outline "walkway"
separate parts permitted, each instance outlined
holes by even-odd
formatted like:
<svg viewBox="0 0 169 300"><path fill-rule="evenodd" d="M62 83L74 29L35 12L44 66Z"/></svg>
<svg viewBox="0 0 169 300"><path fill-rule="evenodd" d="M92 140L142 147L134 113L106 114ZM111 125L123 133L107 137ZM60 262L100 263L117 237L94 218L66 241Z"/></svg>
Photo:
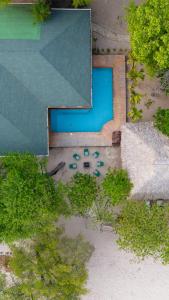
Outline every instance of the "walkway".
<svg viewBox="0 0 169 300"><path fill-rule="evenodd" d="M95 250L88 264L89 276L87 287L90 293L85 296L81 297L81 300L160 300L158 299L169 300L169 286L168 282L169 274L169 266L163 266L159 261L155 261L150 258L140 262L130 253L120 250L119 249L116 243L117 236L112 232L102 232L92 229L91 224L80 218L74 218L66 221L66 232L71 236L75 236L80 233L94 245ZM60 223L65 224L65 221Z"/></svg>

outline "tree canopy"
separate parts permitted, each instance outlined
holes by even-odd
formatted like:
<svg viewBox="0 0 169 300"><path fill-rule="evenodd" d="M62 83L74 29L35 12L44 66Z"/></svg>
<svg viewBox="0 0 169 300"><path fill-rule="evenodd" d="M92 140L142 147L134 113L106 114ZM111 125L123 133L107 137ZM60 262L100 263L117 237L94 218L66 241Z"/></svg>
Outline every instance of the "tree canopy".
<svg viewBox="0 0 169 300"><path fill-rule="evenodd" d="M132 53L137 61L145 65L150 74L155 74L162 70L165 70L169 68L169 0L147 0L137 6L133 1L129 6L127 10L127 15L128 29L130 34Z"/></svg>
<svg viewBox="0 0 169 300"><path fill-rule="evenodd" d="M80 295L84 294L87 292L84 285L87 279L87 271L85 265L89 259L93 251L93 246L92 246L80 236L73 239L63 236L63 232L57 228L53 228L49 231L45 231L35 237L27 247L21 246L23 247L14 246L13 251L13 255L10 262L9 262L11 270L18 279L18 283L11 288L6 290L4 294L16 293L21 295L16 299L45 299L52 300L56 299L61 300L69 299L74 300L80 299Z"/></svg>
<svg viewBox="0 0 169 300"><path fill-rule="evenodd" d="M30 154L19 154L15 153L2 158L1 157L0 164L0 240L8 242L12 241L16 239L25 238L32 235L36 232L40 230L41 226L44 225L54 218L56 218L58 208L56 188L53 179L49 177L44 173L42 171L44 162L39 160L37 157Z"/></svg>

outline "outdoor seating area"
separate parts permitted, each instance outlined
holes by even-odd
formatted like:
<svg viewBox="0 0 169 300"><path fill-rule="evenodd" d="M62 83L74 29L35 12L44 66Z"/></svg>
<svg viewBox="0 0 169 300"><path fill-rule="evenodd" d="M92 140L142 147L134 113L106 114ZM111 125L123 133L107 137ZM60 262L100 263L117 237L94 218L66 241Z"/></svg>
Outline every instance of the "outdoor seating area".
<svg viewBox="0 0 169 300"><path fill-rule="evenodd" d="M96 168L101 168L105 166L104 161L96 161L99 156L100 156L100 152L99 151L91 152L90 151L88 148L84 148L81 155L78 153L74 153L72 156L73 159L77 161L76 163L70 163L69 165L69 169L72 170L77 170L79 164L83 165L81 166L82 170L87 171L93 175L97 177L99 177L103 174ZM82 158L83 156L83 160L82 162ZM91 160L90 158L91 156ZM84 160L85 158L85 162Z"/></svg>
<svg viewBox="0 0 169 300"><path fill-rule="evenodd" d="M61 148L54 148L50 149L49 161L48 166L48 170L51 170L53 165L57 165L61 160L65 162L65 166L58 172L53 176L56 181L62 180L65 182L69 181L73 175L77 172L83 173L90 174L98 178L102 178L110 167L113 168L120 168L121 166L120 147L83 147Z"/></svg>

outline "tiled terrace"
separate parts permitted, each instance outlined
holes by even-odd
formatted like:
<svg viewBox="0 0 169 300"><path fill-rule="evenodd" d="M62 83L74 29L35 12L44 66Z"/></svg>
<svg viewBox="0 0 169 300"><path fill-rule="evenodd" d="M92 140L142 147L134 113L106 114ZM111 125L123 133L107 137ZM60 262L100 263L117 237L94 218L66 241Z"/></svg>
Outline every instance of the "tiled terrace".
<svg viewBox="0 0 169 300"><path fill-rule="evenodd" d="M126 122L126 89L125 66L125 55L93 55L93 67L104 67L113 68L113 77L114 111L114 119L111 121L105 124L101 131L102 132L87 132L81 133L83 132L71 133L50 133L49 138L49 147L62 147L85 146L112 146L112 132L120 129L121 125Z"/></svg>

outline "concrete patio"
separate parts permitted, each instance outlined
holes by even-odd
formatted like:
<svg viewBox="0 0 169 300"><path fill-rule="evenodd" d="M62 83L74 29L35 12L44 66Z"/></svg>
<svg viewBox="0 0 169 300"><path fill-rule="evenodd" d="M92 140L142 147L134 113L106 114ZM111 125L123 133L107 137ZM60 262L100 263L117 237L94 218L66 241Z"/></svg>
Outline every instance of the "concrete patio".
<svg viewBox="0 0 169 300"><path fill-rule="evenodd" d="M65 182L69 181L72 176L78 171L79 172L92 174L93 172L96 168L100 170L102 176L103 175L104 175L108 169L109 168L120 168L121 166L121 162L120 147L88 147L89 151L89 157L84 157L83 153L84 149L83 147L74 147L72 148L51 148L48 163L48 169L49 171L55 167L59 163L62 161L66 163L65 167L57 173L54 177L55 181L61 180ZM78 169L74 170L69 169L69 164L71 164L72 163L77 163L77 168ZM73 157L74 153L78 153L81 157L80 161L77 162ZM86 161L90 162L91 167L89 168L91 169L84 169L83 164ZM104 166L99 168L96 167L97 163L98 160L104 161ZM91 155L96 151L100 151L100 156L96 159Z"/></svg>

